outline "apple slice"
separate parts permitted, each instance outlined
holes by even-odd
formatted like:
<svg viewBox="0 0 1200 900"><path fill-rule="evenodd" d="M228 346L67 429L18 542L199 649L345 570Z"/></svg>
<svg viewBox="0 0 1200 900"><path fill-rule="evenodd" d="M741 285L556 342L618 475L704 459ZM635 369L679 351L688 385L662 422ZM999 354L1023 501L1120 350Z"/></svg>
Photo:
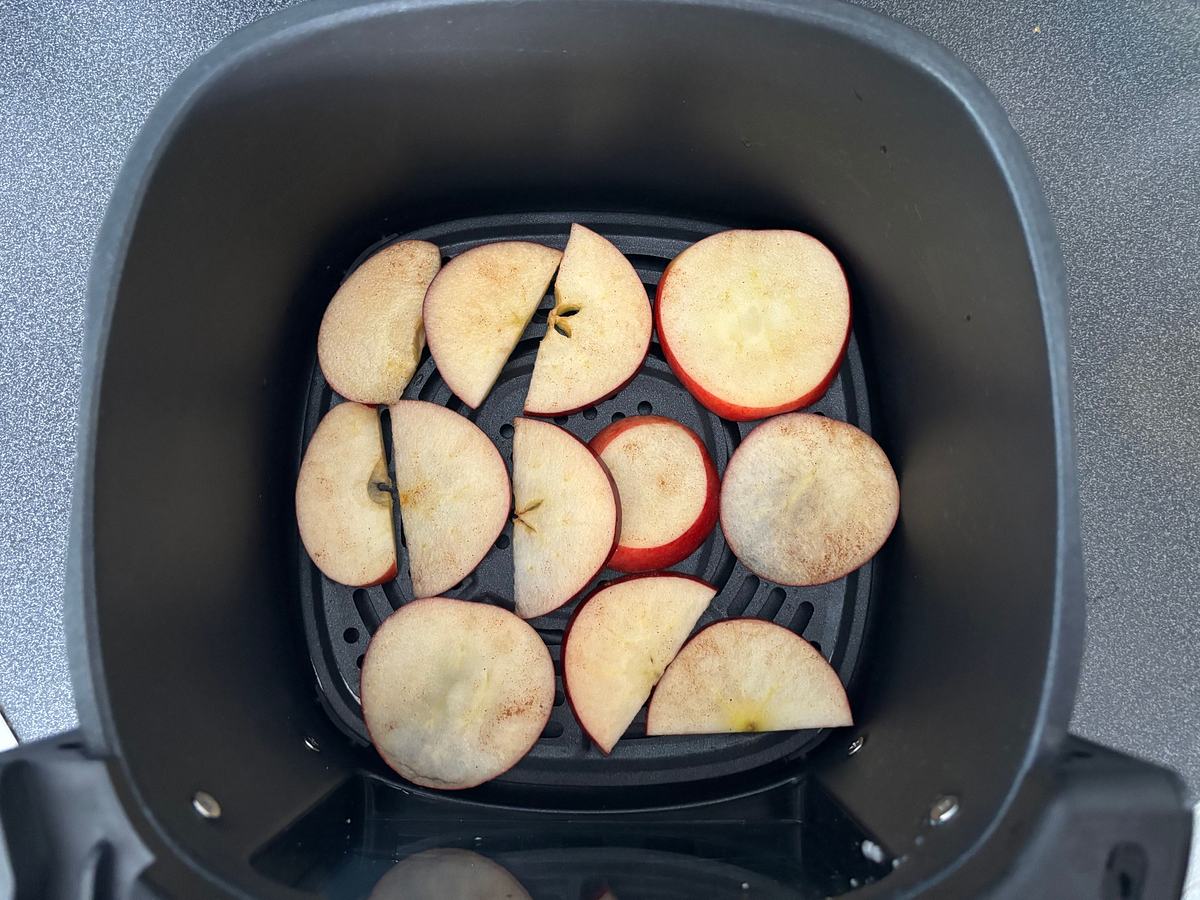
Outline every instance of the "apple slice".
<svg viewBox="0 0 1200 900"><path fill-rule="evenodd" d="M402 241L387 246L369 257L342 283L325 311L318 337L318 361L327 382L345 398L368 404L387 404L400 399L419 362L425 341L421 310L427 288L440 267L440 252L436 245L423 241Z"/></svg>
<svg viewBox="0 0 1200 900"><path fill-rule="evenodd" d="M470 420L438 404L404 400L390 406L397 493L415 597L432 597L456 585L474 570L505 526L510 506L510 484L505 463L491 440Z"/></svg>
<svg viewBox="0 0 1200 900"><path fill-rule="evenodd" d="M719 478L702 439L683 424L661 416L637 416L622 419L604 428L589 444L607 466L616 485L621 506L621 530L617 548L607 566L622 572L642 572L666 568L688 557L708 536L717 522Z"/></svg>
<svg viewBox="0 0 1200 900"><path fill-rule="evenodd" d="M469 789L506 772L527 753L543 731L551 713L555 691L554 669L548 650L532 627L502 608L486 604L439 597L413 601L401 607L384 622L371 639L362 667L360 697L369 737L386 763L403 777L426 788Z"/></svg>
<svg viewBox="0 0 1200 900"><path fill-rule="evenodd" d="M387 871L374 887L368 900L530 900L530 896L521 884L508 870L486 857L468 850L453 848L439 848L420 852L403 860Z"/></svg>
<svg viewBox="0 0 1200 900"><path fill-rule="evenodd" d="M685 574L630 575L596 591L578 608L563 638L562 653L564 689L580 725L605 754L610 753L649 696L660 677L718 591L713 586Z"/></svg>
<svg viewBox="0 0 1200 900"><path fill-rule="evenodd" d="M853 723L845 691L835 672L817 650L790 630L761 619L740 618L718 621L699 631L682 649L661 678L650 704L647 720L647 735L759 732L845 726Z"/></svg>
<svg viewBox="0 0 1200 900"><path fill-rule="evenodd" d="M346 401L332 408L321 420L307 448L298 475L295 498L297 521L302 542L314 563L329 579L351 586L369 586L389 580L396 575L396 553L392 521L390 487L378 414L373 408Z"/></svg>
<svg viewBox="0 0 1200 900"><path fill-rule="evenodd" d="M819 415L796 413L771 419L757 426L737 448L726 469L720 496L720 517L726 540L737 558L759 577L784 585L814 585L836 580L863 565L880 549L895 525L899 509L899 488L893 468L877 443L854 426Z"/></svg>
<svg viewBox="0 0 1200 900"><path fill-rule="evenodd" d="M619 531L619 502L613 480L595 452L559 426L532 419L514 419L513 453L514 517L513 541L515 606L518 616L531 618L549 613L573 599L603 567L613 552Z"/></svg>
<svg viewBox="0 0 1200 900"><path fill-rule="evenodd" d="M707 408L726 419L746 421L794 410L815 402L827 389L845 352L850 326L849 290L839 262L821 242L801 232L736 230L709 236L683 251L669 264L658 285L655 314L659 339L669 364L688 390Z"/></svg>
<svg viewBox="0 0 1200 900"><path fill-rule="evenodd" d="M563 253L556 249L529 242L510 241L487 244L466 251L448 262L430 284L424 303L424 325L431 354L443 378L452 391L471 408L477 408L487 396L545 294Z"/></svg>
<svg viewBox="0 0 1200 900"><path fill-rule="evenodd" d="M555 307L549 317L547 330L540 344L525 405L526 414L549 416L573 413L613 395L633 378L647 355L652 329L652 314L646 290L632 265L611 242L581 225L573 224L555 283Z"/></svg>

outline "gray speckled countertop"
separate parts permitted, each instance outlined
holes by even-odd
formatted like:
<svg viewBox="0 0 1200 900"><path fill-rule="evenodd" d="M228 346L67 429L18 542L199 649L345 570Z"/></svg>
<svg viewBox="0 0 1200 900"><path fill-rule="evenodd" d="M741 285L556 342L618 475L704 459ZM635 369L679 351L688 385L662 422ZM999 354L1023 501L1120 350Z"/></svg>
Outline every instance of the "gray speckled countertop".
<svg viewBox="0 0 1200 900"><path fill-rule="evenodd" d="M1089 594L1089 632L1074 728L1087 737L1170 764L1200 787L1200 658L1194 649L1200 630L1200 127L1200 7L1191 0L1139 0L1109 3L981 0L867 0L865 5L890 14L943 43L969 64L998 95L1031 152L1057 223L1069 277L1084 550ZM285 0L0 0L0 427L0 703L23 741L54 733L75 723L60 619L80 369L82 308L87 264L104 207L125 151L158 95L189 62L235 28L286 4Z"/></svg>

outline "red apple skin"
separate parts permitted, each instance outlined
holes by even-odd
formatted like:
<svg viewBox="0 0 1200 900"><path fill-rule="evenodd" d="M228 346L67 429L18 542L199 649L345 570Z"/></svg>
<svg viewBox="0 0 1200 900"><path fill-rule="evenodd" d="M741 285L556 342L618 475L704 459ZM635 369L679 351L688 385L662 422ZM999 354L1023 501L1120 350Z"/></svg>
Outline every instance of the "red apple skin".
<svg viewBox="0 0 1200 900"><path fill-rule="evenodd" d="M649 572L626 575L597 586L574 610L564 631L560 654L563 675L562 679L565 696L573 716L588 739L605 756L611 755L610 751L605 751L590 733L578 713L571 695L565 675L570 635L581 610L592 597L611 586L622 583L650 577L668 576L693 581L715 591L717 590L713 585L697 577L682 573L670 572ZM680 652L696 636L692 635L680 648Z"/></svg>
<svg viewBox="0 0 1200 900"><path fill-rule="evenodd" d="M373 587L391 581L396 577L398 570L397 565L395 562L377 579L362 585L356 587Z"/></svg>
<svg viewBox="0 0 1200 900"><path fill-rule="evenodd" d="M378 743L372 734L364 715L363 719L368 738L379 759L396 775L414 790L421 793L430 793L435 796L437 792L467 790L476 787L488 781L494 781L509 771L528 755L528 750L517 758L508 768L489 777L470 784L432 789L409 781L402 775L391 768L383 754L378 749ZM431 597L411 601L407 606L445 599L459 600L459 598L445 597ZM366 667L366 660L375 645L373 639L369 642L364 657L363 669ZM551 706L541 727L539 734L544 731L552 715L553 707Z"/></svg>
<svg viewBox="0 0 1200 900"><path fill-rule="evenodd" d="M660 416L650 415L624 418L606 427L592 439L589 445L598 457L612 441L629 429L640 424L654 423L676 426L687 432L700 450L706 473L706 499L698 518L690 528L673 541L657 547L637 548L622 547L618 542L608 564L608 568L627 573L649 572L667 568L685 559L700 546L712 531L718 521L720 481L715 467L704 443L693 431L675 420Z"/></svg>
<svg viewBox="0 0 1200 900"><path fill-rule="evenodd" d="M674 264L674 260L666 268L657 286L654 308L655 329L667 361L676 376L689 392L705 407L720 417L733 421L752 421L796 410L813 404L825 394L836 375L844 358L850 337L851 323L848 315L846 333L841 348L829 372L812 390L794 400L777 406L759 408L736 405L717 397L703 387L684 370L671 350L668 339L663 329L661 313L663 290Z"/></svg>

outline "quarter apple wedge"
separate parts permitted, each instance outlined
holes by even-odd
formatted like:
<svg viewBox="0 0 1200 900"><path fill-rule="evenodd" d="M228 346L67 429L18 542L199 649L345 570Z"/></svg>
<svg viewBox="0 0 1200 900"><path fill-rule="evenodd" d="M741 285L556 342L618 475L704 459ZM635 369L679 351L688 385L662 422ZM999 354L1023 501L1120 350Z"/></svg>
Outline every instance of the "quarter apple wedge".
<svg viewBox="0 0 1200 900"><path fill-rule="evenodd" d="M318 337L318 360L327 382L342 396L365 404L386 404L399 400L417 368L425 343L421 311L427 288L440 268L440 251L434 244L422 241L400 241L378 251L359 266L340 286L324 313Z"/></svg>
<svg viewBox="0 0 1200 900"><path fill-rule="evenodd" d="M392 521L390 487L378 414L374 408L346 401L332 408L321 420L307 448L298 475L295 499L297 521L302 542L314 563L329 579L351 586L369 586L389 580L396 575L396 553Z"/></svg>
<svg viewBox="0 0 1200 900"><path fill-rule="evenodd" d="M562 646L564 691L581 726L606 755L610 753L650 695L653 688L717 593L715 587L689 576L667 573L629 576L596 591L578 608L565 634Z"/></svg>
<svg viewBox="0 0 1200 900"><path fill-rule="evenodd" d="M430 284L423 306L424 326L431 354L445 383L467 405L476 409L487 396L546 292L563 255L559 250L530 242L510 241L487 244L467 250L447 263Z"/></svg>
<svg viewBox="0 0 1200 900"><path fill-rule="evenodd" d="M604 428L589 444L607 466L615 482L621 504L621 532L616 550L607 566L622 572L642 572L667 568L686 558L708 537L717 522L719 481L715 467L702 440L691 429L671 419L650 415L624 418Z"/></svg>
<svg viewBox="0 0 1200 900"><path fill-rule="evenodd" d="M549 613L573 599L602 568L614 550L619 530L619 499L612 479L597 455L570 433L550 423L520 417L514 420L513 453L514 526L513 534L515 613L526 619Z"/></svg>
<svg viewBox="0 0 1200 900"><path fill-rule="evenodd" d="M815 402L827 390L845 352L850 330L850 302L846 278L836 258L819 240L800 232L783 230L739 230L717 233L687 248L670 263L658 284L655 313L659 339L671 368L696 399L719 416L744 422L794 410Z"/></svg>
<svg viewBox="0 0 1200 900"><path fill-rule="evenodd" d="M774 418L757 426L738 447L727 465L720 496L720 522L731 551L754 573L777 584L814 585L836 580L863 565L880 549L894 527L899 511L899 485L885 453L867 434L847 423L813 414L795 413Z"/></svg>
<svg viewBox="0 0 1200 900"><path fill-rule="evenodd" d="M555 305L539 348L525 404L526 414L545 416L570 414L611 396L632 379L647 356L652 329L652 314L646 290L632 265L611 242L583 226L573 224L555 282Z"/></svg>
<svg viewBox="0 0 1200 900"><path fill-rule="evenodd" d="M364 659L360 692L363 715L372 742L387 764L410 782L432 788L465 790L506 772L530 750L548 723L555 695L554 669L549 652L533 628L506 610L492 605L439 597L412 601L391 615L373 636Z"/></svg>
<svg viewBox="0 0 1200 900"><path fill-rule="evenodd" d="M452 588L477 567L505 526L510 506L510 484L505 464L494 444L472 421L442 406L422 401L403 400L390 406L397 492L414 596L430 597Z"/></svg>
<svg viewBox="0 0 1200 900"><path fill-rule="evenodd" d="M764 620L743 618L718 621L699 631L682 649L660 679L648 709L647 735L761 732L845 726L853 723L845 691L835 672L815 648L788 629Z"/></svg>

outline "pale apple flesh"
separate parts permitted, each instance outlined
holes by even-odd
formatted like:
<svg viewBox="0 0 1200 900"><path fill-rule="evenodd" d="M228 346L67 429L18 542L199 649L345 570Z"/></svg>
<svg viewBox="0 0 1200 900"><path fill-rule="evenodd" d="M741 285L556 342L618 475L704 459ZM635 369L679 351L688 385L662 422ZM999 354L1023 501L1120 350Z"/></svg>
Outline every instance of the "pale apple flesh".
<svg viewBox="0 0 1200 900"><path fill-rule="evenodd" d="M661 678L651 700L647 720L647 735L768 732L852 725L851 712L843 685L822 655L804 639L777 624L757 619L730 619L716 622L700 631L682 649Z"/></svg>
<svg viewBox="0 0 1200 900"><path fill-rule="evenodd" d="M318 336L318 361L327 382L342 396L365 404L386 404L399 400L418 366L425 343L422 309L427 288L440 268L440 249L425 241L402 241L387 246L369 257L341 284L324 313Z"/></svg>
<svg viewBox="0 0 1200 900"><path fill-rule="evenodd" d="M563 255L559 250L531 242L511 241L483 245L464 252L446 264L431 283L425 297L423 310L426 339L439 372L455 395L472 408L478 408L491 389L546 292Z"/></svg>
<svg viewBox="0 0 1200 900"><path fill-rule="evenodd" d="M650 695L651 691L717 593L715 587L689 576L667 573L625 577L593 593L577 610L563 639L562 654L565 693L581 726L605 754L610 753Z"/></svg>
<svg viewBox="0 0 1200 900"><path fill-rule="evenodd" d="M319 424L307 448L298 475L295 499L297 520L301 540L312 561L331 580L351 586L370 586L390 579L396 575L396 555L388 477L381 426L376 409L346 401L330 409Z"/></svg>
<svg viewBox="0 0 1200 900"><path fill-rule="evenodd" d="M555 282L555 304L539 349L525 404L526 414L548 416L566 414L588 407L616 393L636 374L648 351L652 328L652 312L645 288L631 264L611 242L581 225L573 224Z"/></svg>
<svg viewBox="0 0 1200 900"><path fill-rule="evenodd" d="M818 240L801 232L781 230L718 232L686 249L669 264L658 285L655 314L659 338L668 362L685 386L703 405L724 418L743 422L793 410L814 403L828 388L844 354L850 330L849 291L843 271L835 256Z"/></svg>
<svg viewBox="0 0 1200 900"><path fill-rule="evenodd" d="M723 532L732 551L756 575L779 584L814 585L836 580L868 562L883 545L897 521L900 500L898 480L884 452L873 439L852 425L819 415L795 413L770 419L756 427L736 450L726 469L720 496L720 515Z"/></svg>
<svg viewBox="0 0 1200 900"><path fill-rule="evenodd" d="M427 597L443 593L461 582L480 562L506 525L510 506L510 484L505 463L491 440L470 420L442 406L426 402L404 400L390 406L397 492L414 596Z"/></svg>
<svg viewBox="0 0 1200 900"><path fill-rule="evenodd" d="M616 483L621 505L621 531L617 548L607 566L622 572L652 571L672 566L689 556L709 535L717 522L719 478L702 439L681 423L661 416L638 416L622 419L604 428L589 444L599 454Z"/></svg>
<svg viewBox="0 0 1200 900"><path fill-rule="evenodd" d="M529 900L530 896L521 884L507 869L480 854L458 848L439 848L423 851L406 858L387 871L374 887L368 900Z"/></svg>
<svg viewBox="0 0 1200 900"><path fill-rule="evenodd" d="M501 607L447 598L428 598L407 603L385 621L372 638L363 663L360 692L364 719L372 742L388 766L413 783L432 788L465 790L506 772L528 752L543 731L551 713L556 689L551 655L534 629Z"/></svg>
<svg viewBox="0 0 1200 900"><path fill-rule="evenodd" d="M612 480L601 460L584 444L559 426L532 419L514 419L513 455L514 525L513 529L514 595L517 614L526 619L550 613L576 596L603 567L613 551L619 530L619 501Z"/></svg>

